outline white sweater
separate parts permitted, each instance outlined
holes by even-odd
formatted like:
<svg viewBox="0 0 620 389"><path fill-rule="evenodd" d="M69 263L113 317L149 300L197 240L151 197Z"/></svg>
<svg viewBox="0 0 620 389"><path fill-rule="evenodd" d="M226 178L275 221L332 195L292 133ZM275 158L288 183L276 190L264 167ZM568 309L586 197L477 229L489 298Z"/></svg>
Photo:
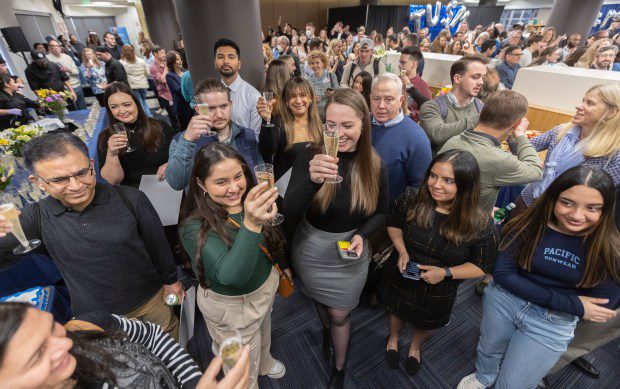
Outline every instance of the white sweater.
<svg viewBox="0 0 620 389"><path fill-rule="evenodd" d="M149 70L144 60L140 58L136 57L136 61L134 63L130 63L122 59L120 61L124 68L126 73L129 84L132 89L149 89L148 80L149 74Z"/></svg>

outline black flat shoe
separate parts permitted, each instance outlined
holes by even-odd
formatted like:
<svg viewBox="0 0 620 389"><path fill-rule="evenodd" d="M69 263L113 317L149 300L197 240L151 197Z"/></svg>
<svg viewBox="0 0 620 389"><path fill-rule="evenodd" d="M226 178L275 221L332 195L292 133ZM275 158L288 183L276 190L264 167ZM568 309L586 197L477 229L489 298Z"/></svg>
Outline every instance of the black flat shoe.
<svg viewBox="0 0 620 389"><path fill-rule="evenodd" d="M399 363L399 357L398 350L390 349L386 349L385 354L386 361L389 367L393 369L398 369ZM386 342L390 343L389 342L390 335L388 335L387 338Z"/></svg>
<svg viewBox="0 0 620 389"><path fill-rule="evenodd" d="M397 351L392 349L388 349L390 350L386 350L385 355L386 361L388 365L391 369L398 369L399 365L399 356Z"/></svg>
<svg viewBox="0 0 620 389"><path fill-rule="evenodd" d="M421 365L419 361L414 357L412 356L408 356L408 357L405 364L405 370L409 376L415 376L420 369Z"/></svg>
<svg viewBox="0 0 620 389"><path fill-rule="evenodd" d="M330 379L328 386L329 389L343 389L344 385L345 371L345 369L339 370L336 369L335 365L333 365L332 368Z"/></svg>
<svg viewBox="0 0 620 389"><path fill-rule="evenodd" d="M600 373L596 367L589 361L583 357L580 357L572 361L572 364L576 366L582 371L584 372L591 377L598 379L600 377Z"/></svg>
<svg viewBox="0 0 620 389"><path fill-rule="evenodd" d="M331 333L329 328L323 328L323 333L322 350L324 355L328 362L332 362L333 353L332 349L331 340Z"/></svg>

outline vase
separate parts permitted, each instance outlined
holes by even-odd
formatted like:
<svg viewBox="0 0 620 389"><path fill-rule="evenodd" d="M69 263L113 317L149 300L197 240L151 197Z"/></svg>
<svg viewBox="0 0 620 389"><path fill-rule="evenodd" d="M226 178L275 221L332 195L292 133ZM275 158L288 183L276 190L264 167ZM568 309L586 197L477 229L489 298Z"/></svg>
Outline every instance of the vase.
<svg viewBox="0 0 620 389"><path fill-rule="evenodd" d="M61 110L53 111L53 114L56 115L59 120L64 123L65 115L65 110L63 109Z"/></svg>

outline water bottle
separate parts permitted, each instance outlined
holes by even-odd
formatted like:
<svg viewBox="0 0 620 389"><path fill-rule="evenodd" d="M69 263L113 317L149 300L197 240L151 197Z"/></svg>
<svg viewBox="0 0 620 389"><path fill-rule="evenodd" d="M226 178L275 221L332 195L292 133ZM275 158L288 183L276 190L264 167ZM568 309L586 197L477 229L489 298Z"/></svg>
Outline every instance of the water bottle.
<svg viewBox="0 0 620 389"><path fill-rule="evenodd" d="M512 209L513 209L517 206L513 203L510 203L505 207L498 209L493 213L494 223L496 225L498 225L502 223L507 217Z"/></svg>

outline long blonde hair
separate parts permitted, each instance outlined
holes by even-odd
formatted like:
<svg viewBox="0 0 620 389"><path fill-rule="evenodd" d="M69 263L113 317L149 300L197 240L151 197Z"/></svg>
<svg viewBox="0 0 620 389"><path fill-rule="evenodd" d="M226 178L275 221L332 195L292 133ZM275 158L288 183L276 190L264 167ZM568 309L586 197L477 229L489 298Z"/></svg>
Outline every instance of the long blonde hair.
<svg viewBox="0 0 620 389"><path fill-rule="evenodd" d="M96 67L102 67L103 65L96 55L93 49L88 47L85 47L82 51L82 61L83 65L88 63L88 58L87 60L86 55L89 51L90 52L94 55L93 56L92 60Z"/></svg>
<svg viewBox="0 0 620 389"><path fill-rule="evenodd" d="M591 64L595 61L596 53L599 47L611 45L611 39L601 39L596 41L588 47L586 51L575 65L574 67L585 68L589 68Z"/></svg>
<svg viewBox="0 0 620 389"><path fill-rule="evenodd" d="M334 56L333 48L336 44L341 43L342 43L342 41L337 39L333 39L329 42L329 46L327 52L327 57L330 58ZM339 57L339 60L343 61L346 59L345 58L343 54L343 50L341 50L341 51L338 57Z"/></svg>
<svg viewBox="0 0 620 389"><path fill-rule="evenodd" d="M332 104L338 104L347 106L353 109L362 122L361 134L357 144L357 152L351 163L349 173L351 185L351 203L349 212L352 213L358 210L369 216L375 212L380 191L381 159L372 146L370 116L368 108L364 98L359 92L349 88L336 90L330 97L326 105L326 109ZM312 202L312 209L324 214L339 190L338 185L324 184L317 192ZM323 140L315 148L322 152Z"/></svg>
<svg viewBox="0 0 620 389"><path fill-rule="evenodd" d="M314 92L312 87L306 79L296 76L289 79L284 85L282 92L282 102L279 106L279 115L287 137L287 148L291 147L294 141L294 116L288 106L288 102L294 92L302 92L306 94L310 97L310 103L307 114L308 118L308 131L313 143L320 143L322 138L322 124L317 110Z"/></svg>
<svg viewBox="0 0 620 389"><path fill-rule="evenodd" d="M584 140L583 147L583 153L586 158L592 158L610 156L620 151L620 84L599 84L590 88L586 93L596 92L607 106L607 108L599 120L591 134ZM567 123L559 131L557 137L558 143L575 124ZM610 110L616 110L615 115L609 119L605 119Z"/></svg>

